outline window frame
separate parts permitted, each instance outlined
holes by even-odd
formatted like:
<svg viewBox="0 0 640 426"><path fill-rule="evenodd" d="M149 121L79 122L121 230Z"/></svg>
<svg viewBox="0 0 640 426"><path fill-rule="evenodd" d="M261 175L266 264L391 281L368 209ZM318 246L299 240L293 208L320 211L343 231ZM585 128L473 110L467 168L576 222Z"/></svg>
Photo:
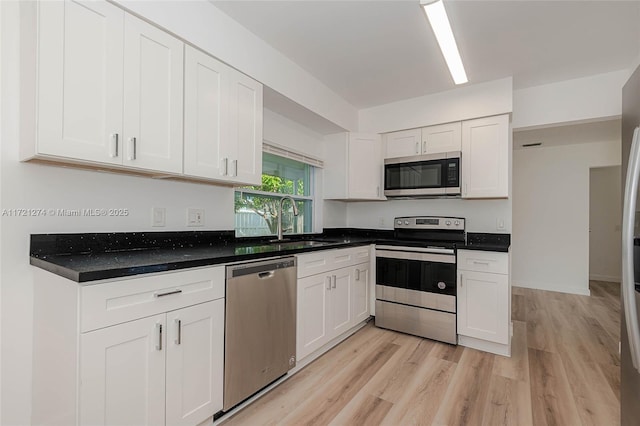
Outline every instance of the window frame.
<svg viewBox="0 0 640 426"><path fill-rule="evenodd" d="M285 197L291 197L295 202L302 201L309 201L311 205L310 211L311 213L309 230L301 233L286 233L286 235L304 235L310 233L322 232L322 209L321 202L322 198L321 194L322 186L319 184L322 171L321 167L273 153L268 154L288 161L292 160L306 165L310 167L309 180L308 185L310 195L298 195L257 190L245 187L234 187L234 200L238 193L241 197L245 194L278 198L281 200ZM244 238L271 237L277 234L270 234L247 236L242 236L238 235L238 230L235 225L235 217L236 213L234 207L234 232L236 238ZM263 173L260 176L262 180Z"/></svg>

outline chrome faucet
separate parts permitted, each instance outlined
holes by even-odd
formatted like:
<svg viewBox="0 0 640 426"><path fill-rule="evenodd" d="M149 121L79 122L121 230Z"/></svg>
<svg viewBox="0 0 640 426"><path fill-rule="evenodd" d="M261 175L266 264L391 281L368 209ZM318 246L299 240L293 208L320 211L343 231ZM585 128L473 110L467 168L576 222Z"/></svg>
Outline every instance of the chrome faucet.
<svg viewBox="0 0 640 426"><path fill-rule="evenodd" d="M290 196L282 197L279 203L278 220L277 237L277 241L282 241L283 239L282 219L283 215L283 205L285 200L290 200L291 202L294 216L298 216L298 210L295 202Z"/></svg>

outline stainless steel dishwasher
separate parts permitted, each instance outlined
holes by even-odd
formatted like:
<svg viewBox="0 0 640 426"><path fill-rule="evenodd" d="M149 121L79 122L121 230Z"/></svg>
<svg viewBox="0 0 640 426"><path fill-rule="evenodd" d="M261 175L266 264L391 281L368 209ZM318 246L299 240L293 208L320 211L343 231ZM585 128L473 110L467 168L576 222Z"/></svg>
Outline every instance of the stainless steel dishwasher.
<svg viewBox="0 0 640 426"><path fill-rule="evenodd" d="M226 270L225 360L224 383L224 411L226 411L285 374L296 365L296 301L297 297L296 280L296 257L287 257L271 260L254 262L228 266Z"/></svg>

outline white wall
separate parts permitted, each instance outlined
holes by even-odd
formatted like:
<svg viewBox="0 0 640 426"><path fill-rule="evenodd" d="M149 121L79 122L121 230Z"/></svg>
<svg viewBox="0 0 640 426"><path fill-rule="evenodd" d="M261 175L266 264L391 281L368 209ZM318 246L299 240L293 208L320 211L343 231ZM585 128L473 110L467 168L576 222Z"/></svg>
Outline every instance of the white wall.
<svg viewBox="0 0 640 426"><path fill-rule="evenodd" d="M347 226L357 228L376 228L393 229L393 218L400 216L425 215L436 215L462 217L466 218L466 231L471 232L510 233L512 228L511 207L511 200L473 200L451 199L426 199L422 200L392 200L381 202L363 202L349 203L347 209ZM496 230L497 219L504 219L505 225L505 230Z"/></svg>
<svg viewBox="0 0 640 426"><path fill-rule="evenodd" d="M590 230L589 237L589 279L616 282L620 282L621 274L621 167L611 167L591 168L590 172L589 225Z"/></svg>
<svg viewBox="0 0 640 426"><path fill-rule="evenodd" d="M596 120L620 116L622 102L621 98L622 88L629 76L629 70L623 70L608 73L516 90L513 93L513 116L512 125L514 129L520 129L545 126L562 123Z"/></svg>
<svg viewBox="0 0 640 426"><path fill-rule="evenodd" d="M383 133L388 132L481 117L509 113L513 110L512 97L512 77L489 82L464 86L447 91L400 101L365 109L359 111L359 127L361 132Z"/></svg>
<svg viewBox="0 0 640 426"><path fill-rule="evenodd" d="M621 151L620 140L601 142L515 150L513 157L513 185L512 284L517 286L580 294L589 294L588 278L589 270L589 169L593 167L615 166L620 164Z"/></svg>
<svg viewBox="0 0 640 426"><path fill-rule="evenodd" d="M357 130L358 121L357 110L350 104L302 68L217 8L210 2L205 0L173 1L114 0L119 4L172 32L239 70L268 86L303 106L335 123L344 129Z"/></svg>

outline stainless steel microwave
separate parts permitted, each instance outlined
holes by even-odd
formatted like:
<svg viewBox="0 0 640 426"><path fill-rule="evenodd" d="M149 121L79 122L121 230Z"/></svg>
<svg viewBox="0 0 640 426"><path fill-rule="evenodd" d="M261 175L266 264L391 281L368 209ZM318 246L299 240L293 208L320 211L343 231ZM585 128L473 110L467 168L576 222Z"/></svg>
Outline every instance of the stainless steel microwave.
<svg viewBox="0 0 640 426"><path fill-rule="evenodd" d="M452 196L461 194L460 175L460 167L461 151L443 153L386 159L384 163L384 194L388 197L414 197L443 195Z"/></svg>

